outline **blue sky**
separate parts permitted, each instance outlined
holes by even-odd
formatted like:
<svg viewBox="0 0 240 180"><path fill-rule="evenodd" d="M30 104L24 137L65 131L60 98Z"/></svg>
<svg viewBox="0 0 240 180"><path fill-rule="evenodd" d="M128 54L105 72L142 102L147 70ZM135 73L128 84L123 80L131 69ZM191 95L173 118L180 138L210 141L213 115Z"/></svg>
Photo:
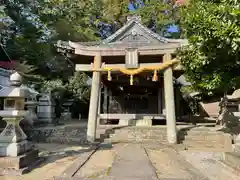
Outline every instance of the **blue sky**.
<svg viewBox="0 0 240 180"><path fill-rule="evenodd" d="M128 6L129 11L134 11L139 8L143 7L144 5L143 1L139 0L136 0L136 1L135 5L132 1L132 3L130 2ZM179 29L177 25L170 25L170 28L169 26L168 32L172 33L180 31L179 30Z"/></svg>

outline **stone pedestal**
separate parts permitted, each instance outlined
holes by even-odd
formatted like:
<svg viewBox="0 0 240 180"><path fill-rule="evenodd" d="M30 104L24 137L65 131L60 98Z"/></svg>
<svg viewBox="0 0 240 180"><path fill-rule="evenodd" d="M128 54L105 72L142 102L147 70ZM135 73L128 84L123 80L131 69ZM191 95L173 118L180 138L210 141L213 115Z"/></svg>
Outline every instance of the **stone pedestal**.
<svg viewBox="0 0 240 180"><path fill-rule="evenodd" d="M150 119L140 119L136 120L136 126L152 126L152 120Z"/></svg>
<svg viewBox="0 0 240 180"><path fill-rule="evenodd" d="M133 125L133 121L135 120L129 119L120 119L118 125L125 126L129 126Z"/></svg>
<svg viewBox="0 0 240 180"><path fill-rule="evenodd" d="M26 114L24 119L28 121L28 122L34 124L32 123L37 122L37 118L38 119L36 114L35 111L35 110L37 106L37 102L32 101L28 101L25 103L28 111Z"/></svg>
<svg viewBox="0 0 240 180"><path fill-rule="evenodd" d="M44 96L39 99L38 109L37 112L38 122L49 124L53 123L53 121L55 117L55 105L48 96Z"/></svg>
<svg viewBox="0 0 240 180"><path fill-rule="evenodd" d="M0 176L9 175L21 175L29 172L43 161L43 159L38 158L38 150L34 149L31 149L31 150L23 154L16 157L0 157Z"/></svg>
<svg viewBox="0 0 240 180"><path fill-rule="evenodd" d="M43 160L38 157L38 150L34 149L33 145L26 140L26 136L19 125L19 124L22 119L22 117L7 118L6 117L2 119L7 122L7 124L5 128L1 134L0 135L0 176L3 175L20 175L28 172L37 165Z"/></svg>
<svg viewBox="0 0 240 180"><path fill-rule="evenodd" d="M25 140L27 138L25 134L22 130L19 125L19 123L21 120L22 119L15 117L17 118L3 118L3 120L7 122L7 124L5 128L1 134L0 135L0 156L9 156L13 157L17 156L22 153L29 150L30 148L28 144Z"/></svg>

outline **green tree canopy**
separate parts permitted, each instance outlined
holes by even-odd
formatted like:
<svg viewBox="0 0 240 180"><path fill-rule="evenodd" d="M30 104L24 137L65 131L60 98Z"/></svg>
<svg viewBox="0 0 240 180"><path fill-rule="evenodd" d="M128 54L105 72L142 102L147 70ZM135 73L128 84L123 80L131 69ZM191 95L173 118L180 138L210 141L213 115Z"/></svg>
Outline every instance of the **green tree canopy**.
<svg viewBox="0 0 240 180"><path fill-rule="evenodd" d="M240 61L239 57L240 53L240 3L236 0L192 0L190 4L182 9L181 20L185 35L189 42L189 46L182 48L179 52L179 56L181 60L187 79L191 82L194 89L205 94L222 93L227 92L235 88L239 88L240 68Z"/></svg>

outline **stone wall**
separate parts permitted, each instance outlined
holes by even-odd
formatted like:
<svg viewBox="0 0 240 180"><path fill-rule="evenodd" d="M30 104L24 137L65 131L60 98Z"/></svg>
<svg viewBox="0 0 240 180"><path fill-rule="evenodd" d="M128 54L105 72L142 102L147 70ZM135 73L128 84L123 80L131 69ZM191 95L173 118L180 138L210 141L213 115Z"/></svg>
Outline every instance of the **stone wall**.
<svg viewBox="0 0 240 180"><path fill-rule="evenodd" d="M29 137L29 139L35 142L48 142L67 144L80 144L80 145L84 144L88 144L86 137L87 127L71 126L52 126L54 127L49 127L35 128L31 131L28 133Z"/></svg>

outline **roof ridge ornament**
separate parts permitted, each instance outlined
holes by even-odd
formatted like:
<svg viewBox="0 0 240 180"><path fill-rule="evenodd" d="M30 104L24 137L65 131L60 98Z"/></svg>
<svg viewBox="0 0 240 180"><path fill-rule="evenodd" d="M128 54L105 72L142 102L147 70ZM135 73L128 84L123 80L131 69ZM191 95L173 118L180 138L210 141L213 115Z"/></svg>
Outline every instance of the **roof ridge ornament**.
<svg viewBox="0 0 240 180"><path fill-rule="evenodd" d="M127 18L127 22L131 21L138 22L140 23L141 21L141 16L137 15L128 15Z"/></svg>

